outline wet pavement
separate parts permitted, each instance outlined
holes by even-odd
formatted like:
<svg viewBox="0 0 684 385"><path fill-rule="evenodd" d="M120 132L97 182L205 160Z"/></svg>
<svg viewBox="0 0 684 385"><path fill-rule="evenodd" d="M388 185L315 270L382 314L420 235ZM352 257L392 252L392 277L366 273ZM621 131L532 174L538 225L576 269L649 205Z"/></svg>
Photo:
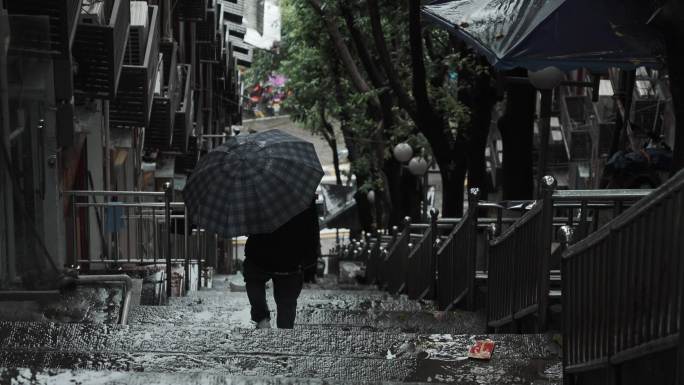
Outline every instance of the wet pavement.
<svg viewBox="0 0 684 385"><path fill-rule="evenodd" d="M404 297L394 297L363 287L340 290L313 288L304 290L299 300L297 325L294 330L255 330L250 320L246 293L232 292L219 282L216 288L173 299L168 306L140 306L132 309L127 326L90 323L0 322L0 368L34 368L33 372L25 370L6 370L0 373L0 384L44 383L159 384L331 384L393 382L480 384L558 384L561 377L559 347L550 335L483 335L484 319L481 314L464 312L438 313L428 304L411 301ZM468 349L476 340L491 338L497 343L492 361L479 361L467 358Z"/></svg>

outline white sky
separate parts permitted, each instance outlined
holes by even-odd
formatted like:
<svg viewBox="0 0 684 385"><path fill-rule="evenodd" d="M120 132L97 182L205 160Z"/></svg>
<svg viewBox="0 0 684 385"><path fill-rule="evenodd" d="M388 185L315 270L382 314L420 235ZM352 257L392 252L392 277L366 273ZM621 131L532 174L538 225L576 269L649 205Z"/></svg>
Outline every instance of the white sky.
<svg viewBox="0 0 684 385"><path fill-rule="evenodd" d="M281 35L281 24L280 9L275 0L266 0L265 4L264 27L264 36L260 35L257 31L247 27L247 32L245 36L244 41L258 48L266 49L270 49L275 41L280 41Z"/></svg>

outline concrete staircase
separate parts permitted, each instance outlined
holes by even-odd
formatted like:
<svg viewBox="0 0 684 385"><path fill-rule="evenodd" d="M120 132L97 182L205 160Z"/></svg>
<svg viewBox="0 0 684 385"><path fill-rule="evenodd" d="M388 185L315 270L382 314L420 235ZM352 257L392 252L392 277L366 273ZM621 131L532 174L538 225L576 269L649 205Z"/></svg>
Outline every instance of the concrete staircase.
<svg viewBox="0 0 684 385"><path fill-rule="evenodd" d="M214 288L192 293L186 297L171 299L168 306L138 306L131 310L128 326L97 324L70 324L23 322L0 322L0 369L0 384L46 383L117 384L322 384L438 383L477 384L557 384L561 382L560 347L548 335L485 335L483 314L457 311L446 314L437 312L428 304L389 296L368 286L317 285L304 289L299 300L297 324L294 330L255 330L249 319L249 306L245 293L229 291L226 277L215 277ZM476 340L488 337L497 342L492 361L478 361L466 358L469 346Z"/></svg>

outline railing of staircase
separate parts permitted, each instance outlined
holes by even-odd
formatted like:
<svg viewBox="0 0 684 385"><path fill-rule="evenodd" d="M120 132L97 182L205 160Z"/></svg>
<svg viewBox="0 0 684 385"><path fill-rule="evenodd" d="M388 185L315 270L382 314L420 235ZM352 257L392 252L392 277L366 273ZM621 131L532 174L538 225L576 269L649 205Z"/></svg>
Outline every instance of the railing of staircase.
<svg viewBox="0 0 684 385"><path fill-rule="evenodd" d="M404 224L403 228L397 237L383 262L383 279L385 284L386 290L392 294L398 294L402 293L406 285L406 277L408 260L411 227L410 218L406 217L404 220Z"/></svg>
<svg viewBox="0 0 684 385"><path fill-rule="evenodd" d="M659 352L679 349L679 364L684 354L684 340L679 332L683 300L684 264L681 257L684 246L684 171L682 171L650 195L638 202L605 226L569 248L563 256L563 294L564 367L566 379L571 383L572 375L594 369L608 368Z"/></svg>
<svg viewBox="0 0 684 385"><path fill-rule="evenodd" d="M470 189L468 195L469 203L468 210L463 219L456 225L443 242L438 242L438 247L436 253L436 268L437 290L436 296L439 309L448 311L461 300L465 299L467 308L472 309L474 305L477 243L477 210L479 195L479 189Z"/></svg>
<svg viewBox="0 0 684 385"><path fill-rule="evenodd" d="M376 262L377 269L375 277L375 281L380 288L386 287L388 282L388 273L385 265L385 261L389 255L390 249L391 251L400 235L399 230L397 226L393 226L389 232L390 234L384 237L378 257L377 264Z"/></svg>
<svg viewBox="0 0 684 385"><path fill-rule="evenodd" d="M435 238L437 231L437 222L438 212L434 210L431 214L431 222L415 245L410 246L410 251L407 257L407 272L406 276L407 292L410 299L430 299L434 298L435 269L434 248Z"/></svg>
<svg viewBox="0 0 684 385"><path fill-rule="evenodd" d="M536 314L540 328L544 329L546 325L546 312L548 301L549 275L549 255L551 248L552 205L551 196L557 182L551 177L544 177L543 181L544 187L543 197L518 221L509 227L501 236L496 238L490 243L489 254L487 324L489 329L497 329L507 324L513 323L527 315Z"/></svg>
<svg viewBox="0 0 684 385"><path fill-rule="evenodd" d="M382 254L383 244L385 240L381 230L378 230L375 236L369 237L369 249L368 257L366 263L366 279L368 284L375 284L377 281L379 268L380 258Z"/></svg>

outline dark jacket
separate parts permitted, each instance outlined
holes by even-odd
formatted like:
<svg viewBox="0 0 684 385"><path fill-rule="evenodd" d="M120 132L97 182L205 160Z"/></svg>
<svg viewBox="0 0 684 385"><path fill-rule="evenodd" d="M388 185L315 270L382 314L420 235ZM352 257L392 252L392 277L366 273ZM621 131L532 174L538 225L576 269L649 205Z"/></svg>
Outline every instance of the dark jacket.
<svg viewBox="0 0 684 385"><path fill-rule="evenodd" d="M265 234L254 234L249 236L245 246L245 256L249 261L265 271L279 273L289 273L302 271L315 265L320 252L320 232L315 201L308 208L271 233Z"/></svg>

